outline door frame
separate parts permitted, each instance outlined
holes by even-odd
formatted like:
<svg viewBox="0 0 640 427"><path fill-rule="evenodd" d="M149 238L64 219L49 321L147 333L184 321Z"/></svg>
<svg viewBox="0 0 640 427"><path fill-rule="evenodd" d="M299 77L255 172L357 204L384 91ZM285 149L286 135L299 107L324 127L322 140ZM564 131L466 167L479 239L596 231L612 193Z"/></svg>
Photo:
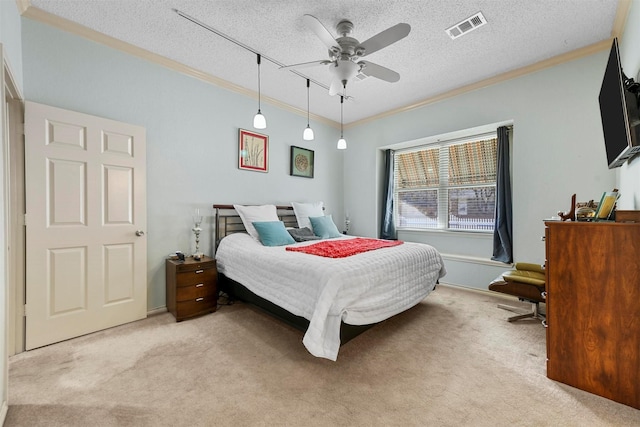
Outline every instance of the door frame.
<svg viewBox="0 0 640 427"><path fill-rule="evenodd" d="M7 357L25 351L25 319L24 315L25 295L25 233L24 210L25 202L24 187L25 183L24 168L24 98L17 85L12 71L6 56L2 55L3 70L2 75L2 116L4 168L4 184L5 198L4 202L6 246L5 259L6 272L5 279L7 294L6 320L7 330ZM5 106L9 107L6 112ZM7 129L11 132L3 131Z"/></svg>
<svg viewBox="0 0 640 427"><path fill-rule="evenodd" d="M13 258L9 255L9 249L13 243L9 234L13 228L10 224L10 217L14 216L12 200L10 193L12 174L11 162L9 157L11 141L16 138L14 132L9 133L9 122L14 122L17 114L24 110L24 99L16 83L11 67L5 54L4 46L0 42L0 63L2 67L0 74L0 148L3 157L2 172L3 197L1 198L3 219L1 226L5 237L4 245L0 250L0 262L4 268L3 275L0 279L0 301L4 300L4 318L0 323L0 337L4 342L1 347L0 374L0 425L5 421L8 410L8 396L9 392L8 375L8 357L23 349L16 351L18 346L24 349L24 337L19 345L15 341L16 334L20 333L24 336L24 326L18 331L16 323L20 323L20 318L16 313L17 291L24 297L24 272L22 284L14 283L14 273L16 269ZM19 257L24 264L25 258L24 251ZM21 131L22 125L17 127Z"/></svg>

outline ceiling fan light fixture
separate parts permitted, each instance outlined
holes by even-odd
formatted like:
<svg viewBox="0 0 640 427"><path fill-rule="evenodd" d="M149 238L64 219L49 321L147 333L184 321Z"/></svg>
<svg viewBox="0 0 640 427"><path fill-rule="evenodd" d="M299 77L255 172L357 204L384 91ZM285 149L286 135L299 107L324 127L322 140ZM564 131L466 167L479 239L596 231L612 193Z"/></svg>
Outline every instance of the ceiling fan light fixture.
<svg viewBox="0 0 640 427"><path fill-rule="evenodd" d="M267 127L266 120L265 116L261 112L261 98L260 77L260 73L261 55L257 53L258 77L258 111L253 120L253 127L257 129L264 129Z"/></svg>
<svg viewBox="0 0 640 427"><path fill-rule="evenodd" d="M307 95L307 127L304 129L303 134L303 140L305 140L309 141L314 140L314 133L311 127L310 126L310 122L309 118L310 114L309 109L309 99L310 83L310 79L306 79Z"/></svg>
<svg viewBox="0 0 640 427"><path fill-rule="evenodd" d="M348 59L338 59L335 64L330 66L330 70L334 75L334 82L339 82L339 86L346 87L346 84L357 75L361 67L356 63Z"/></svg>

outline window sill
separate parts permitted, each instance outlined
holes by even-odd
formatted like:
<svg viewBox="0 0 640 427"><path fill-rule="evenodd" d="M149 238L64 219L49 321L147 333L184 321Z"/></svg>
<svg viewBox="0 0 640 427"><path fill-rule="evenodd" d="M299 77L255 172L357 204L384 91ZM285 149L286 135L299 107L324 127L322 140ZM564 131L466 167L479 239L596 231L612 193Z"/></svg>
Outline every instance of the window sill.
<svg viewBox="0 0 640 427"><path fill-rule="evenodd" d="M505 263L498 261L481 257L466 255L462 255L446 253L441 253L443 259L451 261L476 264L490 266L495 267L508 268L513 267L514 263Z"/></svg>
<svg viewBox="0 0 640 427"><path fill-rule="evenodd" d="M397 232L414 234L436 234L444 236L469 237L473 238L486 239L493 239L493 231L489 232L485 231L454 230L434 229L427 229L405 228L397 228L396 230Z"/></svg>

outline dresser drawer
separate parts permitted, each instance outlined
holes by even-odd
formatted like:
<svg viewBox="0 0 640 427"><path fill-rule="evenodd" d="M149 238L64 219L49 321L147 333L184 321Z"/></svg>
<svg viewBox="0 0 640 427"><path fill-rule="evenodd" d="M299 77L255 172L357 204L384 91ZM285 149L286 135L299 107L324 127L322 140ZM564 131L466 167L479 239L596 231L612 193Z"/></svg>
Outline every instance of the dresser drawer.
<svg viewBox="0 0 640 427"><path fill-rule="evenodd" d="M217 270L214 268L207 269L198 269L190 271L176 273L176 287L190 286L200 284L209 284L214 283L217 279Z"/></svg>
<svg viewBox="0 0 640 427"><path fill-rule="evenodd" d="M215 283L198 283L193 285L178 287L176 290L176 300L179 302L183 301L194 300L198 298L203 297L214 295L216 291Z"/></svg>
<svg viewBox="0 0 640 427"><path fill-rule="evenodd" d="M180 301L176 303L176 318L179 319L198 315L210 311L215 311L216 305L216 300L215 295L209 295L211 296L201 297L187 301Z"/></svg>

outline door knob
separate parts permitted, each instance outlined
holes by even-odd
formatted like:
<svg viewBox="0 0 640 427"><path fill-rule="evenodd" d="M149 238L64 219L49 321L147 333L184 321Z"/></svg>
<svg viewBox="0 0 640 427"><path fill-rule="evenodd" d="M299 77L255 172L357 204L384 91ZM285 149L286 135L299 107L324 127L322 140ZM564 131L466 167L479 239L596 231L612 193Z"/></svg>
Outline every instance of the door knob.
<svg viewBox="0 0 640 427"><path fill-rule="evenodd" d="M138 230L135 232L136 236L143 236L145 234L144 231L140 230Z"/></svg>

